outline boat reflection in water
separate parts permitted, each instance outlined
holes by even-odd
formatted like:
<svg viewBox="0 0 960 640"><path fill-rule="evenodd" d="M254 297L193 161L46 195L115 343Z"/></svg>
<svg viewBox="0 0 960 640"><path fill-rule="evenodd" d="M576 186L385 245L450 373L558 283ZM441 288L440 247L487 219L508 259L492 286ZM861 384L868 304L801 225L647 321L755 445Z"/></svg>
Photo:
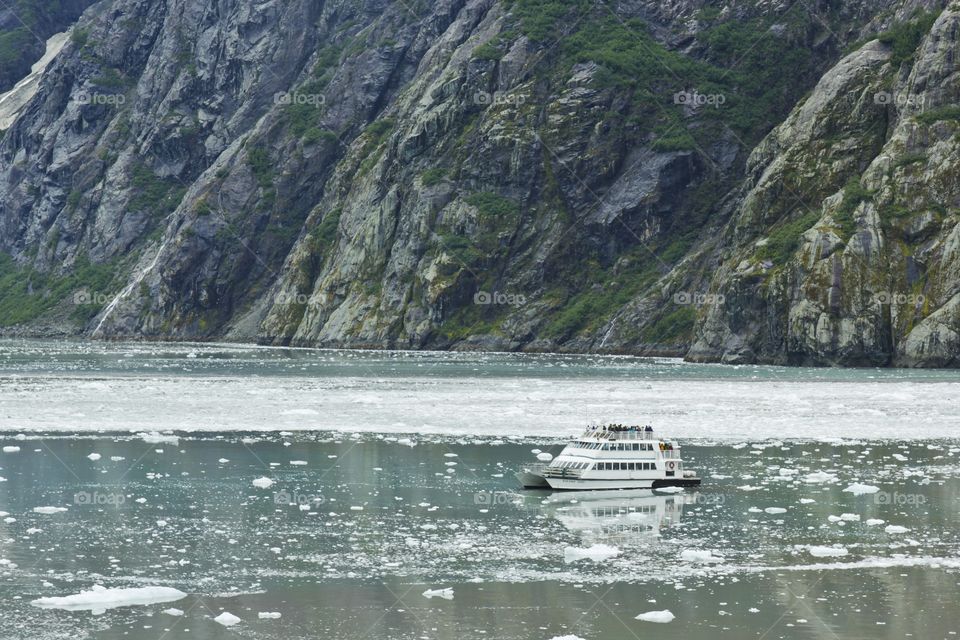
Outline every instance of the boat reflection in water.
<svg viewBox="0 0 960 640"><path fill-rule="evenodd" d="M684 506L694 504L698 498L696 493L661 494L647 489L596 491L587 493L555 492L541 498L540 509L544 514L557 519L568 529L580 534L583 544L587 545L602 543L621 547L636 544L642 545L656 542L661 530L679 524Z"/></svg>

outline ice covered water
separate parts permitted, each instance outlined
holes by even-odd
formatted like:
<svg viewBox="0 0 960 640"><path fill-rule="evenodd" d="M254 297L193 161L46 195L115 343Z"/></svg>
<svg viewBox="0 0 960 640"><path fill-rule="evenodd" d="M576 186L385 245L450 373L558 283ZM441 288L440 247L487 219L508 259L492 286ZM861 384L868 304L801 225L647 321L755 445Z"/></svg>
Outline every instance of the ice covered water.
<svg viewBox="0 0 960 640"><path fill-rule="evenodd" d="M945 370L854 370L696 365L675 360L620 357L413 352L361 352L263 348L233 345L92 343L0 340L0 430L130 430L151 432L160 429L207 430L314 430L514 436L567 436L579 433L588 421L649 422L678 437L720 439L780 437L813 438L910 438L955 437L960 430L960 372Z"/></svg>
<svg viewBox="0 0 960 640"><path fill-rule="evenodd" d="M498 444L496 439L412 435L406 444L391 436L320 434L203 434L182 437L176 445L147 442L135 435L30 435L16 440L21 452L2 455L2 507L16 521L3 524L3 559L0 568L0 638L215 638L239 631L253 638L549 638L571 634L584 638L649 637L676 638L756 637L793 638L822 637L858 638L945 637L955 626L952 608L960 595L957 454L946 441L819 443L784 441L755 447L691 446L687 455L707 479L700 491L669 495L643 491L584 493L519 492L509 470L532 457L530 442ZM107 590L160 587L189 594L173 603L161 602L118 606L99 612L39 608L31 601L88 592L96 584ZM676 617L667 624L655 624L635 616L666 609ZM856 480L880 488L876 494L858 495L843 490ZM908 529L895 534L867 522L878 519ZM820 470L837 478L811 484L804 479ZM537 439L535 448L556 452L562 443ZM241 621L229 627L214 620L226 611ZM34 511L37 506L66 507L66 511ZM264 476L274 480L270 487L252 484ZM103 454L98 461L86 457L92 449Z"/></svg>
<svg viewBox="0 0 960 640"><path fill-rule="evenodd" d="M960 631L954 611L960 588L956 375L949 372L793 370L694 366L671 361L596 357L362 353L213 346L1 342L0 364L0 638L459 638L817 638L950 638ZM511 471L540 452L555 453L589 419L644 421L683 438L689 463L705 478L699 492L564 493L519 491Z"/></svg>

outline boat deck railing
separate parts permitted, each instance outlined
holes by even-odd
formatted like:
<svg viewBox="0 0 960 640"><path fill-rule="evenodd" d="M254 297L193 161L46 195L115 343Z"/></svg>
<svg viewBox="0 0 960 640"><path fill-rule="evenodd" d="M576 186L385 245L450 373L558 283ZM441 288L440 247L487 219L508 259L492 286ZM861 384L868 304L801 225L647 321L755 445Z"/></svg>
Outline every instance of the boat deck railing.
<svg viewBox="0 0 960 640"><path fill-rule="evenodd" d="M617 430L598 428L596 429L589 429L585 431L582 437L587 438L595 438L613 440L656 440L658 438L653 431L645 431L640 428L630 428L622 430Z"/></svg>

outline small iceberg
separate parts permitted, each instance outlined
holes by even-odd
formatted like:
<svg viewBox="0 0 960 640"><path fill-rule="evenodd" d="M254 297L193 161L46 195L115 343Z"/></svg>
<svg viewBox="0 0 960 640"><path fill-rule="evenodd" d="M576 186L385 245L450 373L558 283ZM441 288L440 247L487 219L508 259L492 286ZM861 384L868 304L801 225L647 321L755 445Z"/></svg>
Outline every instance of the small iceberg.
<svg viewBox="0 0 960 640"><path fill-rule="evenodd" d="M423 596L429 599L436 597L448 600L452 600L454 597L454 592L452 588L446 588L444 589L429 589L423 592Z"/></svg>
<svg viewBox="0 0 960 640"><path fill-rule="evenodd" d="M224 612L214 618L214 621L224 626L229 627L237 624L243 621L238 617L228 612Z"/></svg>
<svg viewBox="0 0 960 640"><path fill-rule="evenodd" d="M185 598L187 594L174 588L153 586L133 588L106 588L100 585L94 585L91 590L61 597L47 597L34 600L30 603L40 608L59 609L74 611L88 610L94 613L101 613L109 609L126 606L143 605L176 601Z"/></svg>
<svg viewBox="0 0 960 640"><path fill-rule="evenodd" d="M607 560L615 557L621 554L620 548L603 544L595 544L588 548L566 547L564 551L564 559L565 563L570 563L585 559L597 562Z"/></svg>
<svg viewBox="0 0 960 640"><path fill-rule="evenodd" d="M842 492L849 492L856 496L868 494L873 494L879 492L879 487L876 486L858 483L853 483L846 487Z"/></svg>
<svg viewBox="0 0 960 640"><path fill-rule="evenodd" d="M665 609L660 611L652 611L640 614L635 617L635 619L655 623L668 623L674 620L675 618L671 611Z"/></svg>

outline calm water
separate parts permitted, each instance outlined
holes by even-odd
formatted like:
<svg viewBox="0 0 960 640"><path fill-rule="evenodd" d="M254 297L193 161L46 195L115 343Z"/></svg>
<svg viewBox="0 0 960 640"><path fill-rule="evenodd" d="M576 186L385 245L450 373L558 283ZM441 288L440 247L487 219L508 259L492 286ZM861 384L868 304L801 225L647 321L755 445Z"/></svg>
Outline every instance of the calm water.
<svg viewBox="0 0 960 640"><path fill-rule="evenodd" d="M0 579L0 638L142 639L195 638L467 639L638 638L955 638L960 626L960 495L960 404L957 372L794 369L689 365L672 360L472 354L365 353L207 345L140 345L0 341ZM687 458L706 480L699 492L560 494L518 491L511 472L541 449L557 454L565 437L592 419L651 423L684 441ZM96 584L107 588L174 587L187 595L178 601L111 608L101 612L37 608L30 601L88 590ZM668 609L676 616L668 625L636 620L638 614ZM226 610L242 621L229 629L212 620Z"/></svg>

